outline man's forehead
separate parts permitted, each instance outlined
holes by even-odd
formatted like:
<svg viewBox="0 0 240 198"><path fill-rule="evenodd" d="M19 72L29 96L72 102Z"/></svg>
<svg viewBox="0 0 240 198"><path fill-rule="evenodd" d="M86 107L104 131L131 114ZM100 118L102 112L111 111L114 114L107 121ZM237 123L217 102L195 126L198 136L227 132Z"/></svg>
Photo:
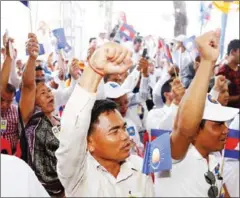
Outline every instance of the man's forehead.
<svg viewBox="0 0 240 198"><path fill-rule="evenodd" d="M101 114L100 115L98 119L100 124L105 127L110 127L117 124L120 125L124 125L125 122L119 111L115 109L116 110L110 110L112 111L105 112Z"/></svg>

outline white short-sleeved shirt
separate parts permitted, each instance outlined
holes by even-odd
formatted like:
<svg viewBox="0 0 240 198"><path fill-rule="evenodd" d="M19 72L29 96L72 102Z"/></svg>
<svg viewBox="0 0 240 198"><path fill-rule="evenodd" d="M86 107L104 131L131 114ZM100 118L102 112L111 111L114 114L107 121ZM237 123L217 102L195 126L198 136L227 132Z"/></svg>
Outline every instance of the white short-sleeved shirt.
<svg viewBox="0 0 240 198"><path fill-rule="evenodd" d="M174 162L171 171L167 172L166 171L155 174L155 191L157 197L208 197L208 192L210 185L205 180L204 174L208 171L208 164L206 159L201 156L201 155L194 146L190 146L188 151L185 157L182 161ZM209 169L214 175L216 170L217 172L217 168L220 163L214 155L210 153L209 158ZM222 184L221 180L218 180L217 176L215 175L217 187L218 187L219 191Z"/></svg>
<svg viewBox="0 0 240 198"><path fill-rule="evenodd" d="M1 154L1 197L50 197L42 185L38 180L32 169L23 161L17 157L3 154Z"/></svg>

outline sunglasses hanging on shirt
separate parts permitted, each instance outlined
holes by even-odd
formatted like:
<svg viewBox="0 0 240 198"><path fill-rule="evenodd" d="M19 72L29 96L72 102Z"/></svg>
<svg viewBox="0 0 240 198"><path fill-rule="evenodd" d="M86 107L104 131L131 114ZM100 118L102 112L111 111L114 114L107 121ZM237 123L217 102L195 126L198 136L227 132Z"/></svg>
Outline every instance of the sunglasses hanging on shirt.
<svg viewBox="0 0 240 198"><path fill-rule="evenodd" d="M211 185L211 186L208 191L208 197L211 198L216 198L218 195L218 189L216 185L216 181L215 176L211 171L209 171L204 174L206 182Z"/></svg>

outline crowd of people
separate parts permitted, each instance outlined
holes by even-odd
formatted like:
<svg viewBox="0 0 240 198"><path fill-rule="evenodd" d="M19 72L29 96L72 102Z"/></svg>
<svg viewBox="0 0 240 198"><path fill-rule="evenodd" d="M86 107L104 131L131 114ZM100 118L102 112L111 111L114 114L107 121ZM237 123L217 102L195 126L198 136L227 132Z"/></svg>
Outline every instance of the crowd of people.
<svg viewBox="0 0 240 198"><path fill-rule="evenodd" d="M77 58L67 59L59 52L55 57L52 51L46 60L39 58L39 45L37 36L33 33L29 33L25 48L29 55L26 62L18 58L17 49L12 49L14 38L3 36L0 88L1 100L1 196L6 197L13 196L36 197L188 197L239 197L239 159L227 159L223 155L229 129L239 130L240 88L240 39L234 39L227 45L227 54L218 66L220 30L206 32L195 39L199 54L193 59L182 43L187 36L181 35L172 40L171 52L174 60L172 65L165 57L163 49L159 48L154 57L144 55L144 39L138 35L134 40L131 49L113 40L98 45L96 38L90 38L88 51L82 61ZM151 129L170 130L170 138L172 169L149 175L142 174L143 158L147 142L152 141Z"/></svg>

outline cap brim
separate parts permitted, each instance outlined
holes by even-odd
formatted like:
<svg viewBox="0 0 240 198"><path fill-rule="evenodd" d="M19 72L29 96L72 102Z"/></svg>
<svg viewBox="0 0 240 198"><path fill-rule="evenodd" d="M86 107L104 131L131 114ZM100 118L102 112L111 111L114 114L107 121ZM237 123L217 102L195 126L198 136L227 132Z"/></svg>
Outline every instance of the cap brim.
<svg viewBox="0 0 240 198"><path fill-rule="evenodd" d="M131 92L131 90L127 89L115 89L117 90L113 90L109 93L106 93L107 98L112 98L113 99L118 98L122 96Z"/></svg>
<svg viewBox="0 0 240 198"><path fill-rule="evenodd" d="M204 112L203 119L212 121L223 122L228 121L234 118L239 113L239 109L235 108L227 107L222 106L218 104L214 105L210 105L205 108Z"/></svg>

